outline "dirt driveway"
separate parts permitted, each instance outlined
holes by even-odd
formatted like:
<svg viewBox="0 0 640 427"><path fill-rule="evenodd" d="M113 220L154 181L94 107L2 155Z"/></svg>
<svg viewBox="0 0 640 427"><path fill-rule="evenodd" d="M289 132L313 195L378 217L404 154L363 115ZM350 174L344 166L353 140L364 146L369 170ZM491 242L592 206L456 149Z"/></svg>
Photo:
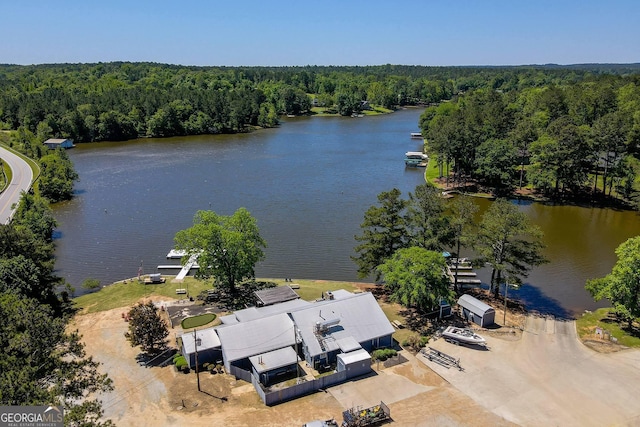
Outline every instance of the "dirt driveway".
<svg viewBox="0 0 640 427"><path fill-rule="evenodd" d="M606 354L597 353L585 347L576 337L575 322L528 316L521 339L512 341L486 336L490 351L483 351L450 344L441 339L429 345L458 359L465 370L447 369L428 360L421 355L417 357L458 389L486 409L519 425L530 426L550 425L569 426L640 425L640 405L637 400L640 393L640 350L627 350Z"/></svg>
<svg viewBox="0 0 640 427"><path fill-rule="evenodd" d="M196 375L177 373L173 367L144 367L135 362L139 350L131 347L124 337L128 325L121 316L126 307L103 312L76 316L73 325L83 336L87 353L103 364L101 369L114 381L115 391L101 396L106 417L119 426L300 426L309 420L332 418L342 420L342 411L355 406L364 406L383 400L389 404L395 426L509 426L514 425L487 410L449 384L411 354L404 352L407 362L388 368L380 367L375 374L365 379L351 381L333 388L271 407L264 405L251 385L227 375L200 374L202 392L198 392ZM173 344L177 328L170 331Z"/></svg>

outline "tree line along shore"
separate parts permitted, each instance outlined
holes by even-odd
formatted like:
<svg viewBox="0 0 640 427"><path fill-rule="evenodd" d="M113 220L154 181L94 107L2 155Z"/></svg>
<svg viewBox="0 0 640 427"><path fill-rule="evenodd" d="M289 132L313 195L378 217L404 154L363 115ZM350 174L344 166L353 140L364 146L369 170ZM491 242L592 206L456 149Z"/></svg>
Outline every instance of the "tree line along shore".
<svg viewBox="0 0 640 427"><path fill-rule="evenodd" d="M589 194L593 198L614 198L632 206L637 201L638 169L638 142L640 138L640 97L638 65L601 65L502 67L421 67L388 65L367 67L188 67L158 64L113 62L104 64L0 65L0 118L1 142L39 163L40 175L31 192L24 194L11 223L0 227L0 311L3 324L0 335L0 395L2 404L54 404L64 406L67 425L113 425L100 419L103 412L99 402L91 397L112 388L110 378L98 371L98 364L84 353L80 337L67 326L77 311L71 287L55 274L53 231L56 225L49 204L73 197L73 184L79 178L64 150L46 150L42 141L52 137L70 138L78 142L236 132L278 125L280 115L310 114L318 109L346 116L371 108L393 109L413 105L427 106L419 124L440 175L462 187L473 185L500 195L520 186L562 199ZM395 274L402 263L430 261L430 268L438 268L441 258L415 255L418 241L397 240L392 252L377 253L376 238L365 221L381 221L379 206L366 212L359 252L361 271L387 276L391 295L399 302L411 307L434 302L426 292L411 300L411 286L422 287L426 282L410 282ZM589 283L594 296L614 301L615 320L624 319L624 333L637 330L637 289L630 285L629 265L635 265L634 240L619 249L619 262L608 276ZM117 288L113 286L96 293L94 309L116 299L103 297ZM406 206L391 191L379 202ZM416 200L430 201L428 186L413 193ZM126 285L122 303L138 296ZM413 227L434 231L433 224L413 222ZM506 277L494 269L492 287ZM427 240L420 250L434 251ZM414 203L413 209L429 207ZM246 279L251 268L242 273Z"/></svg>

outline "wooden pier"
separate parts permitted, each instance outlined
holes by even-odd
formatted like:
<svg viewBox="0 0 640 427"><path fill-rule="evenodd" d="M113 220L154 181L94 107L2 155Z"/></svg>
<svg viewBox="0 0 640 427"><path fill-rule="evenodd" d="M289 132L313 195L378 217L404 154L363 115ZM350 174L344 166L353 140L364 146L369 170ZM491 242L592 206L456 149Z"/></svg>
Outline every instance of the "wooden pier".
<svg viewBox="0 0 640 427"><path fill-rule="evenodd" d="M457 285L479 286L481 285L482 281L476 278L477 274L473 270L471 264L465 261L460 263L456 266L455 264L447 266L447 275L449 276L451 284L454 285L457 281Z"/></svg>

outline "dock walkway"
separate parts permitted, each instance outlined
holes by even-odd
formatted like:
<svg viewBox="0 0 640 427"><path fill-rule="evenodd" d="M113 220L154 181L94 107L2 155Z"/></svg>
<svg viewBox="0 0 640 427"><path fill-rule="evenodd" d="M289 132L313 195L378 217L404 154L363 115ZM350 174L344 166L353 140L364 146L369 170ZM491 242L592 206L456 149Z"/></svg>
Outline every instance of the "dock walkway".
<svg viewBox="0 0 640 427"><path fill-rule="evenodd" d="M187 276L191 269L196 269L200 266L197 264L198 254L193 254L184 265L174 264L158 265L157 269L160 270L162 269L167 270L180 270L176 276L175 275L174 281L181 281ZM187 254L183 251L173 249L169 251L166 257L168 259L181 259Z"/></svg>
<svg viewBox="0 0 640 427"><path fill-rule="evenodd" d="M481 280L476 278L477 274L472 270L472 266L466 262L462 262L457 265L457 269L455 265L447 265L447 275L449 276L452 286L456 281L457 276L457 285L466 285L481 286Z"/></svg>

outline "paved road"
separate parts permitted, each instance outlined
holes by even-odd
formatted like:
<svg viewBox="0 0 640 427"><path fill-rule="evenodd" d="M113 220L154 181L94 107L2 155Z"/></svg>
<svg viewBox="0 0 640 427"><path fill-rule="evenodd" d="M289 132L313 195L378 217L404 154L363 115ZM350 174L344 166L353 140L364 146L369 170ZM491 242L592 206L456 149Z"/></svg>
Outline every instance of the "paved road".
<svg viewBox="0 0 640 427"><path fill-rule="evenodd" d="M12 152L3 147L0 147L0 159L8 165L12 171L12 177L11 182L7 187L0 195L0 223L7 224L12 217L14 210L14 206L16 206L20 199L22 191L27 191L30 187L33 177L32 171L28 164L21 158Z"/></svg>
<svg viewBox="0 0 640 427"><path fill-rule="evenodd" d="M441 339L430 345L458 359L464 371L443 368L420 355L421 360L454 386L490 411L521 426L581 426L640 425L640 350L626 350L609 354L599 354L585 347L577 338L575 323L543 318L529 317L521 339L513 341L487 336L489 352L450 344Z"/></svg>

